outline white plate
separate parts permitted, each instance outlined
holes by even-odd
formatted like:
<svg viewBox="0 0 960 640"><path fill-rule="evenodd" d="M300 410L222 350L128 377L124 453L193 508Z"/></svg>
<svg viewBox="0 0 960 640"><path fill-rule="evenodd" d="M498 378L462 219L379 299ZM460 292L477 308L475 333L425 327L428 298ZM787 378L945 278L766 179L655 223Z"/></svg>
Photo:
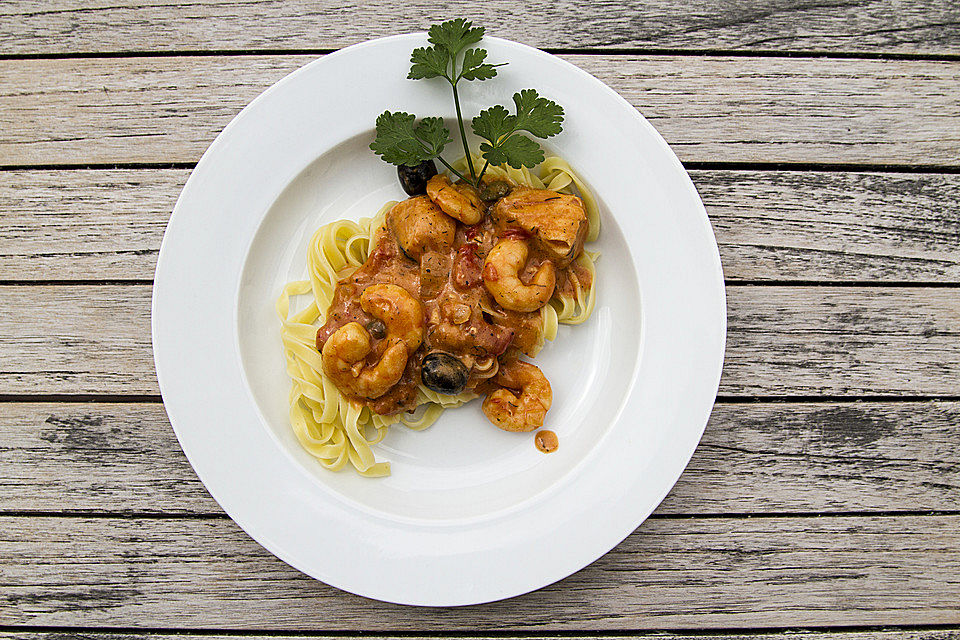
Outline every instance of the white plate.
<svg viewBox="0 0 960 640"><path fill-rule="evenodd" d="M274 302L284 282L305 276L305 243L320 223L372 214L388 199L402 198L394 170L367 150L376 116L385 109L444 116L455 126L449 88L440 81L406 81L410 50L426 43L423 33L373 40L329 55L289 75L258 97L225 128L201 159L179 198L162 244L154 288L153 338L157 372L168 415L184 450L202 481L227 513L260 544L299 570L344 590L385 601L423 605L464 605L511 597L550 584L593 562L631 533L666 496L695 450L716 396L725 340L725 299L718 249L702 204L687 174L661 137L625 100L592 76L558 58L526 46L494 38L483 40L492 62L509 62L492 81L468 83L462 92L467 115L495 103L509 104L515 90L532 87L565 107L564 133L550 140L549 149L565 157L594 189L602 204L597 308L590 322L567 328L536 358L553 385L556 400L546 419L560 437L560 450L547 456L535 450L531 435L507 434L486 423L476 403L447 413L423 433L395 426L375 454L392 462L393 475L383 479L362 479L350 470L328 473L298 446L287 420L288 379L284 371Z"/></svg>

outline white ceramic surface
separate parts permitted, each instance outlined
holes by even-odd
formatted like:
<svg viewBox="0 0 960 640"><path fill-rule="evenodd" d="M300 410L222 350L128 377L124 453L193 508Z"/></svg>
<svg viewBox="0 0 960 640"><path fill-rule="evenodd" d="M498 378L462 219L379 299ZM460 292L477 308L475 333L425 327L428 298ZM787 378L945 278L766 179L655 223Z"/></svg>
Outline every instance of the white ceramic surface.
<svg viewBox="0 0 960 640"><path fill-rule="evenodd" d="M182 446L202 481L228 514L258 542L289 564L331 585L372 598L418 605L463 605L501 599L542 587L579 570L611 549L643 521L674 485L697 445L715 398L723 356L726 309L717 245L700 199L682 166L655 130L625 101L595 78L554 56L509 41L484 38L491 62L509 61L494 81L468 83L461 92L467 115L495 103L509 104L514 91L532 86L566 108L565 131L546 146L572 163L601 200L603 225L599 241L598 302L594 316L582 326L564 328L536 359L555 389L547 426L560 435L560 450L547 456L534 449L532 435L507 434L489 425L476 403L448 412L430 429L416 433L397 425L375 450L378 458L392 461L390 478L364 479L350 471L327 472L298 446L287 421L287 380L273 305L283 283L304 277L306 241L320 223L374 214L385 200L403 198L394 170L367 150L376 116L385 109L444 116L454 126L449 88L441 81L406 81L409 52L426 41L423 33L370 41L329 55L285 77L244 109L210 146L185 186L164 237L154 287L153 338L158 376L168 414ZM444 154L455 159L458 146Z"/></svg>

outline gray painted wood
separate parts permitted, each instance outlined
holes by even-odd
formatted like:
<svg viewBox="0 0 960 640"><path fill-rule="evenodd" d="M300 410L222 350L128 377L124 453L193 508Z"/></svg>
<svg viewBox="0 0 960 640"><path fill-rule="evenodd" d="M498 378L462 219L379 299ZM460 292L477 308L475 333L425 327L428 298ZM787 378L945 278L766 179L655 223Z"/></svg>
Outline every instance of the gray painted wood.
<svg viewBox="0 0 960 640"><path fill-rule="evenodd" d="M696 170L691 173L705 204L719 242L725 277L736 280L946 283L960 283L960 175L938 174ZM151 280L165 224L190 171L177 169L121 170L37 170L0 172L0 280Z"/></svg>
<svg viewBox="0 0 960 640"><path fill-rule="evenodd" d="M440 4L415 0L400 4L377 0L372 2L292 1L225 2L221 0L204 0L180 3L116 1L91 7L76 0L59 0L55 2L8 2L0 14L0 53L38 53L176 51L193 50L263 50L343 47L369 38L421 30L434 22L463 15L487 26L492 34L540 47L621 49L638 47L698 50L735 49L777 51L818 50L863 52L960 53L960 12L955 3L942 0L936 2L877 0L848 3L779 0L738 2L659 0L649 2L604 0L555 2L530 0L520 3L470 3L457 0Z"/></svg>
<svg viewBox="0 0 960 640"><path fill-rule="evenodd" d="M734 633L714 634L708 633L692 634L674 634L663 632L634 633L622 636L614 634L603 636L608 640L627 640L633 638L650 638L654 640L686 640L692 636L700 640L956 640L960 633L954 629L900 630L817 632L749 633L739 634ZM196 634L154 633L126 633L87 631L81 633L57 631L0 631L0 640L192 640ZM241 635L204 633L204 636L218 640L304 640L308 638L319 640L349 639L359 640L368 636L337 635L333 636L290 634L272 634L268 635L246 634ZM537 636L483 636L478 634L474 636L457 636L469 640L559 640L570 636L543 635ZM383 635L384 640L432 640L441 636Z"/></svg>
<svg viewBox="0 0 960 640"><path fill-rule="evenodd" d="M728 330L726 357L719 393L745 396L868 395L960 395L960 297L953 288L731 286L727 288ZM142 285L79 286L1 286L0 307L18 312L0 314L0 394L150 394L158 391L153 369L150 335L150 287Z"/></svg>
<svg viewBox="0 0 960 640"><path fill-rule="evenodd" d="M153 366L150 321L150 286L50 286L0 287L0 306L4 311L0 316L0 393L26 394L87 393L101 394L122 393L156 393L158 389Z"/></svg>
<svg viewBox="0 0 960 640"><path fill-rule="evenodd" d="M696 453L682 477L657 512L661 515L700 515L709 514L955 510L960 502L960 402L876 403L807 403L717 404ZM80 512L192 514L223 514L196 477L182 453L161 404L20 403L0 405L0 512ZM444 420L433 429L449 428Z"/></svg>
<svg viewBox="0 0 960 640"><path fill-rule="evenodd" d="M692 178L703 199L719 243L724 273L728 279L870 282L957 282L960 277L960 175L765 171L691 171Z"/></svg>
<svg viewBox="0 0 960 640"><path fill-rule="evenodd" d="M957 166L960 162L960 103L955 99L960 77L960 62L754 58L731 57L568 55L564 57L603 80L634 104L665 137L682 160L705 162L802 162ZM194 162L236 113L269 85L310 60L313 56L235 56L12 60L0 61L0 165Z"/></svg>
<svg viewBox="0 0 960 640"><path fill-rule="evenodd" d="M610 553L570 578L531 594L489 605L448 609L401 607L352 596L322 584L285 565L251 540L230 520L0 517L0 617L9 624L131 627L356 631L525 630L719 629L748 626L793 627L847 625L960 624L960 516L808 518L694 518L649 520Z"/></svg>

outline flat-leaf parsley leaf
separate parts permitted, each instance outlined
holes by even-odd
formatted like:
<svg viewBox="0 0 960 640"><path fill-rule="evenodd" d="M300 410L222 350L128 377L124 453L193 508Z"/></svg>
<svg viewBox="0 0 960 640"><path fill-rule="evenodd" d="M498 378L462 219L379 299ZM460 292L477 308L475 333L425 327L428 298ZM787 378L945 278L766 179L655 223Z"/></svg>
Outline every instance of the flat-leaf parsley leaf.
<svg viewBox="0 0 960 640"><path fill-rule="evenodd" d="M505 163L518 169L522 166L532 168L544 160L544 154L538 143L519 132L526 132L540 138L548 138L562 131L563 109L555 102L539 96L535 90L527 89L514 94L513 98L516 108L516 115L511 115L506 108L498 105L482 111L472 122L473 132L486 141L480 145L481 155L488 164L500 165Z"/></svg>
<svg viewBox="0 0 960 640"><path fill-rule="evenodd" d="M386 162L397 165L403 164L412 166L439 156L446 144L452 141L449 130L445 128L442 118L424 118L415 125L415 116L409 113L384 111L376 120L377 137L369 147Z"/></svg>

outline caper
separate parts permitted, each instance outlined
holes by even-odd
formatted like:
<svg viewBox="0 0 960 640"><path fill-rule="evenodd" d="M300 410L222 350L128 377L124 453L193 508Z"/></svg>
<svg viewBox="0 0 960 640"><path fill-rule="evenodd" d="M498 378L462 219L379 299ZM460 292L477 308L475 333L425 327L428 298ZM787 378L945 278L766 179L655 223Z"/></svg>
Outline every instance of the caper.
<svg viewBox="0 0 960 640"><path fill-rule="evenodd" d="M427 183L430 178L438 173L433 160L427 160L415 166L399 165L397 169L399 180L404 191L411 196L425 194Z"/></svg>
<svg viewBox="0 0 960 640"><path fill-rule="evenodd" d="M422 362L421 378L424 386L439 393L449 395L455 395L463 391L468 380L469 374L465 365L457 358L445 352L435 351L426 355Z"/></svg>
<svg viewBox="0 0 960 640"><path fill-rule="evenodd" d="M380 320L374 319L366 324L365 327L371 336L376 339L383 339L386 335L386 328L384 323Z"/></svg>
<svg viewBox="0 0 960 640"><path fill-rule="evenodd" d="M512 189L511 185L504 181L498 180L488 181L483 183L479 191L481 199L487 202L492 202L500 199L507 195Z"/></svg>

